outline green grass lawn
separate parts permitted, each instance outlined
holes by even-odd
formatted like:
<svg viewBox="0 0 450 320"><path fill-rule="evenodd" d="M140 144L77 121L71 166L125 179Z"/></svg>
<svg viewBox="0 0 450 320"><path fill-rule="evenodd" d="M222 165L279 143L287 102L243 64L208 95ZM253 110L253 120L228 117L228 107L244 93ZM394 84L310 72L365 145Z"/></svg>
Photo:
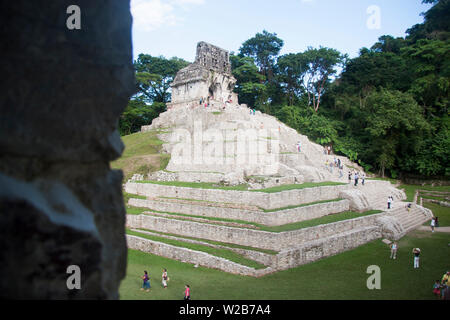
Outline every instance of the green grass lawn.
<svg viewBox="0 0 450 320"><path fill-rule="evenodd" d="M272 209L265 209L261 208L264 212L268 213L271 212L275 212L285 210L298 208L315 205L317 204L321 204L335 202L341 201L344 199L339 198L338 199L326 200L313 202L311 203L307 203L299 205L288 206L280 208Z"/></svg>
<svg viewBox="0 0 450 320"><path fill-rule="evenodd" d="M450 192L450 186L435 186L427 185L423 186L417 185L409 185L403 184L398 187L400 189L404 189L407 197L407 202L411 202L413 201L416 190L441 191L448 192Z"/></svg>
<svg viewBox="0 0 450 320"><path fill-rule="evenodd" d="M159 134L165 132L161 130L154 130L143 133L140 132L121 137L125 147L125 149L121 157L110 164L113 169L121 169L124 173L124 181L127 181L134 173L145 174L155 171L165 169L170 159L170 155L160 153L162 148L163 142L156 136Z"/></svg>
<svg viewBox="0 0 450 320"><path fill-rule="evenodd" d="M262 277L258 279L230 274L216 270L200 267L195 269L192 265L129 249L126 278L121 282L120 293L121 299L144 300L183 300L184 284L190 284L191 294L193 300L311 300L356 300L370 300L435 299L432 293L432 286L435 280L441 278L444 272L450 268L450 259L449 235L416 231L399 240L398 260L390 260L388 246L377 240L353 250L306 265ZM367 266L378 265L381 269L381 290L367 290L366 281L370 275L366 273ZM149 271L152 288L149 293L140 291L142 281L140 277L145 269ZM421 269L413 269L413 261L411 251L414 246L422 249ZM161 285L162 268L167 268L170 279L168 289L163 289Z"/></svg>
<svg viewBox="0 0 450 320"><path fill-rule="evenodd" d="M372 210L365 212L361 213L348 211L349 212L344 212L330 215L310 220L279 226L267 227L269 226L261 226L261 230L273 232L281 232L290 231L322 225L352 219L375 214L383 212L379 210Z"/></svg>
<svg viewBox="0 0 450 320"><path fill-rule="evenodd" d="M279 186L270 188L254 190L248 190L248 185L244 184L235 186L224 186L218 185L214 183L198 183L192 182L170 181L169 182L163 181L136 181L142 183L147 183L171 186L191 188L208 189L232 190L239 191L263 192L266 193L275 193L283 191L310 188L325 186L329 186L346 185L343 183L331 182L309 183L300 184L284 185Z"/></svg>
<svg viewBox="0 0 450 320"><path fill-rule="evenodd" d="M432 210L433 214L439 218L439 227L449 227L450 225L450 208L448 207L441 206L437 204L426 202L424 202L424 207L428 208L428 209ZM431 222L427 221L424 225L429 226Z"/></svg>

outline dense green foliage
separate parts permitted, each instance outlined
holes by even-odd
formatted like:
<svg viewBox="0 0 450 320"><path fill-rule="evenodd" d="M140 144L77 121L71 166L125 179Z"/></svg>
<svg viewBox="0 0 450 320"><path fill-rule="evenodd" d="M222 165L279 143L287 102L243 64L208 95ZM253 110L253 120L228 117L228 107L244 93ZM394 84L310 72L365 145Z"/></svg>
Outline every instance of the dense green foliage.
<svg viewBox="0 0 450 320"><path fill-rule="evenodd" d="M176 57L169 59L162 57L155 57L141 53L138 58L134 63L134 67L136 72L136 93L130 100L119 121L119 130L122 135L128 135L136 132L140 130L141 126L151 124L152 120L157 117L166 110L166 103L171 100L170 86L179 70L187 66L189 63Z"/></svg>
<svg viewBox="0 0 450 320"><path fill-rule="evenodd" d="M243 43L238 52L230 55L233 74L238 81L235 90L239 95L239 101L274 116L314 141L323 145L332 145L335 152L360 163L366 170L396 178L402 175L437 176L450 177L449 159L450 153L449 116L448 112L450 80L450 42L449 38L450 0L422 0L434 6L424 13L424 23L413 26L406 31L407 36L397 38L387 35L383 36L370 48L362 48L358 56L351 59L332 48L309 48L304 52L279 55L285 41L265 30ZM135 132L141 125L150 123L152 119L165 109L165 103L170 100L170 84L177 71L188 63L178 58L169 59L140 55L135 63L138 93L131 101L120 121L121 134Z"/></svg>

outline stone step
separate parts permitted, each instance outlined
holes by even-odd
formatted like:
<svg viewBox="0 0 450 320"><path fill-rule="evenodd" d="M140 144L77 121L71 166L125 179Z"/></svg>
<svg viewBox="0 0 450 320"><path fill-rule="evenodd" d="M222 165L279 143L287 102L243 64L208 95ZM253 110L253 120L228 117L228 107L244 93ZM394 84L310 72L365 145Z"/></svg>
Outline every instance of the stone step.
<svg viewBox="0 0 450 320"><path fill-rule="evenodd" d="M429 219L425 213L419 208L415 207L413 207L409 213L406 209L403 211L392 216L396 217L401 224L405 230L405 233L409 232L419 227L420 226Z"/></svg>

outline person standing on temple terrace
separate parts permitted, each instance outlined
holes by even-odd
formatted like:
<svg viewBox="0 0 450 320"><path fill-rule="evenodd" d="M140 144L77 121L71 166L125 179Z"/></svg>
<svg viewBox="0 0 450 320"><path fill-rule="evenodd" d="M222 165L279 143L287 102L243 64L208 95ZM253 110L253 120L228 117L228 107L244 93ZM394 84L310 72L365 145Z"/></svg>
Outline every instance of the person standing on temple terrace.
<svg viewBox="0 0 450 320"><path fill-rule="evenodd" d="M391 198L389 195L387 203L388 207L388 209L391 209Z"/></svg>
<svg viewBox="0 0 450 320"><path fill-rule="evenodd" d="M434 216L431 221L431 228L433 234L435 229L436 223L435 217Z"/></svg>
<svg viewBox="0 0 450 320"><path fill-rule="evenodd" d="M352 174L349 170L348 177L349 184L351 184L352 176Z"/></svg>
<svg viewBox="0 0 450 320"><path fill-rule="evenodd" d="M354 179L355 179L355 183L354 186L358 186L359 175L358 172L355 172Z"/></svg>
<svg viewBox="0 0 450 320"><path fill-rule="evenodd" d="M362 183L363 187L365 184L365 180L366 176L365 178L365 173L363 173L361 179L362 177Z"/></svg>

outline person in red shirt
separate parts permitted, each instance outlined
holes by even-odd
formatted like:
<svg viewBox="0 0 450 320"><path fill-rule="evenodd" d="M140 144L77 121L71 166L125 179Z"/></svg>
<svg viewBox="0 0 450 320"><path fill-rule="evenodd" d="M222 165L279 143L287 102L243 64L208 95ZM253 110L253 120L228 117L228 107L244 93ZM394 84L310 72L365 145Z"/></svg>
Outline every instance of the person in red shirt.
<svg viewBox="0 0 450 320"><path fill-rule="evenodd" d="M190 300L190 289L189 285L185 285L184 300Z"/></svg>

